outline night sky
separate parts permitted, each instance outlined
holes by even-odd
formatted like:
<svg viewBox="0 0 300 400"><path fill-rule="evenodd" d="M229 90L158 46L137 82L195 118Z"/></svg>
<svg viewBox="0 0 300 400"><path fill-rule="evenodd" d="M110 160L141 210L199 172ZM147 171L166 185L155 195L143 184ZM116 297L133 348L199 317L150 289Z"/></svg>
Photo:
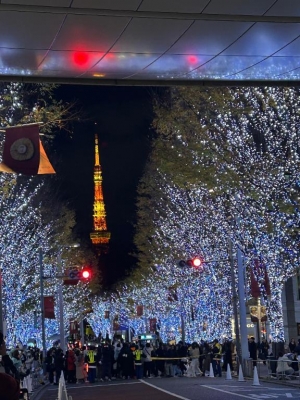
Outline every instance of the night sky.
<svg viewBox="0 0 300 400"><path fill-rule="evenodd" d="M103 189L106 208L108 229L111 233L110 252L107 257L101 258L100 263L105 285L109 286L122 278L127 270L134 265L135 259L129 254L135 251L133 244L134 225L136 216L136 209L135 205L137 184L142 174L149 151L152 132L151 127L152 117L152 94L154 89L137 87L112 87L70 86L64 85L57 90L56 98L65 101L76 101L78 106L82 111L83 120L73 124L73 134L60 134L55 143L56 154L60 160L60 167L56 170L61 184L64 198L76 212L77 223L76 232L83 242L90 242L89 235L93 228L93 201L94 133L98 133L100 145L100 160L102 168L103 184Z"/></svg>

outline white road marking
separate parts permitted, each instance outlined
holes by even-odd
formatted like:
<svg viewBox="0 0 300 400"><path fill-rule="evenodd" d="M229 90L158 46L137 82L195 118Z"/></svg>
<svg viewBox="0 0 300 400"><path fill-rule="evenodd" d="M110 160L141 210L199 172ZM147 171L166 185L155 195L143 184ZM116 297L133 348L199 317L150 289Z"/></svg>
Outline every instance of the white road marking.
<svg viewBox="0 0 300 400"><path fill-rule="evenodd" d="M293 393L289 393L269 394L262 394L264 393L257 394L253 394L245 395L232 392L214 387L210 386L202 385L204 387L214 390L240 397L251 399L262 399L260 400L267 399L276 399L279 397L284 396L287 398L294 398L292 394ZM282 390L287 390L285 389L279 389Z"/></svg>
<svg viewBox="0 0 300 400"><path fill-rule="evenodd" d="M202 385L202 387L206 387L206 388L218 391L235 396L244 398L251 399L253 400L253 396L250 397L250 396L240 394L225 390L219 389L218 388L204 385Z"/></svg>
<svg viewBox="0 0 300 400"><path fill-rule="evenodd" d="M84 389L98 387L116 386L123 385L128 385L141 384L142 381L134 381L136 382L132 382L124 383L126 382L115 383L111 383L104 385L105 381L101 384L96 384L98 385L93 384L89 385L90 384L85 384L73 386L66 386L66 388L67 390L72 389ZM50 391L58 391L58 386L55 388L47 389Z"/></svg>
<svg viewBox="0 0 300 400"><path fill-rule="evenodd" d="M173 393L164 389L161 388L149 383L143 380L140 381L143 382L145 384L158 390L168 394L174 397L184 400L191 400L191 399L184 397L181 396Z"/></svg>

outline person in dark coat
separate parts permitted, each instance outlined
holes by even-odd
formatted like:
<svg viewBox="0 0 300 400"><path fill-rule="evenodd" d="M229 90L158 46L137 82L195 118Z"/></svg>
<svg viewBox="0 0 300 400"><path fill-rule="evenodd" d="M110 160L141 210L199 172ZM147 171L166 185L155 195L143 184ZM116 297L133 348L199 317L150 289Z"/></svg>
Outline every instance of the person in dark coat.
<svg viewBox="0 0 300 400"><path fill-rule="evenodd" d="M156 363L159 377L160 376L164 376L165 374L165 360L157 360ZM156 354L158 358L165 358L166 354L166 350L165 346L161 343L159 343L159 346L157 350L156 349Z"/></svg>
<svg viewBox="0 0 300 400"><path fill-rule="evenodd" d="M174 345L170 345L167 347L166 354L166 358L165 367L166 377L173 377L175 376L174 369L175 368L174 366L177 362L177 360L173 360L177 358L177 353Z"/></svg>
<svg viewBox="0 0 300 400"><path fill-rule="evenodd" d="M124 343L122 348L119 354L118 359L120 363L121 371L121 375L123 379L130 379L131 375L130 375L134 369L134 359L133 354L127 343Z"/></svg>
<svg viewBox="0 0 300 400"><path fill-rule="evenodd" d="M62 349L57 349L54 354L54 361L56 380L55 384L57 385L59 382L59 378L60 380L61 373L64 369L64 365L65 363L63 351Z"/></svg>
<svg viewBox="0 0 300 400"><path fill-rule="evenodd" d="M46 369L48 376L48 377L50 384L53 384L54 382L54 374L55 370L54 357L55 351L52 347L51 349L47 351L46 358Z"/></svg>
<svg viewBox="0 0 300 400"><path fill-rule="evenodd" d="M102 372L101 381L105 380L107 377L109 381L111 381L112 375L112 365L114 358L114 350L112 346L110 344L109 340L106 340L106 341L102 348L102 356L101 360L102 364Z"/></svg>
<svg viewBox="0 0 300 400"><path fill-rule="evenodd" d="M248 342L248 346L250 358L252 358L253 362L253 367L254 367L258 364L256 363L257 357L257 344L255 343L255 339L252 335L249 340Z"/></svg>
<svg viewBox="0 0 300 400"><path fill-rule="evenodd" d="M294 352L298 352L296 353L300 354L300 339L298 339L298 341L297 345L294 350Z"/></svg>
<svg viewBox="0 0 300 400"><path fill-rule="evenodd" d="M177 351L178 357L182 358L179 361L179 367L182 373L182 375L184 374L186 370L184 361L181 360L184 359L187 357L188 351L188 347L185 345L184 345L182 341L180 341L178 342Z"/></svg>
<svg viewBox="0 0 300 400"><path fill-rule="evenodd" d="M223 351L222 349L224 356L224 362L223 367L224 371L227 371L227 365L229 364L231 372L232 371L233 371L232 352L232 341L231 341L227 338L226 338L223 344Z"/></svg>
<svg viewBox="0 0 300 400"><path fill-rule="evenodd" d="M263 364L266 365L266 361L268 357L269 347L269 345L266 339L262 339L262 341L259 346L259 358L263 360Z"/></svg>

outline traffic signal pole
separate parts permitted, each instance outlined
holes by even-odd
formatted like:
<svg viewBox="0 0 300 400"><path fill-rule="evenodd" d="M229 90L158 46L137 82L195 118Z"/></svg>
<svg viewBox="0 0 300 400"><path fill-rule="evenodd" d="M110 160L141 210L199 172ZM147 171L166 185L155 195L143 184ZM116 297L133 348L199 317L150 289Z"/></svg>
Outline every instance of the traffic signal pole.
<svg viewBox="0 0 300 400"><path fill-rule="evenodd" d="M3 322L3 305L2 288L2 271L0 268L0 333L1 331L4 335Z"/></svg>
<svg viewBox="0 0 300 400"><path fill-rule="evenodd" d="M46 357L46 343L45 328L45 324L44 303L44 286L43 265L43 255L42 248L39 248L39 256L40 276L40 297L41 315L41 319L42 337L43 357L43 362L45 361Z"/></svg>
<svg viewBox="0 0 300 400"><path fill-rule="evenodd" d="M64 315L63 294L63 281L61 278L59 281L58 293L59 309L59 326L60 346L63 352L64 354L66 350L65 341L64 319ZM62 275L63 275L62 267L61 250L58 253L57 259L58 273Z"/></svg>

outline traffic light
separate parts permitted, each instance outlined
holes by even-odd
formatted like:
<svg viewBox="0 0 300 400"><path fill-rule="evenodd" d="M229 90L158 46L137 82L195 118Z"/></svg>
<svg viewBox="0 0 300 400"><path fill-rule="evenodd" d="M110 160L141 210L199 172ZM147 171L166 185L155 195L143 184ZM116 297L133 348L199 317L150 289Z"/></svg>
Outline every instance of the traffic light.
<svg viewBox="0 0 300 400"><path fill-rule="evenodd" d="M67 285L75 285L80 281L87 281L91 279L92 275L91 268L89 267L82 267L84 268L76 267L72 267L67 270L65 274L66 276L64 279L64 284Z"/></svg>
<svg viewBox="0 0 300 400"><path fill-rule="evenodd" d="M202 258L196 257L195 258L187 260L183 260L179 261L178 265L182 268L186 267L190 267L191 268L198 269L201 273L203 270L203 260L200 259Z"/></svg>
<svg viewBox="0 0 300 400"><path fill-rule="evenodd" d="M87 280L91 279L92 274L91 272L91 268L89 267L85 267L79 272L81 273L80 278L82 280Z"/></svg>

